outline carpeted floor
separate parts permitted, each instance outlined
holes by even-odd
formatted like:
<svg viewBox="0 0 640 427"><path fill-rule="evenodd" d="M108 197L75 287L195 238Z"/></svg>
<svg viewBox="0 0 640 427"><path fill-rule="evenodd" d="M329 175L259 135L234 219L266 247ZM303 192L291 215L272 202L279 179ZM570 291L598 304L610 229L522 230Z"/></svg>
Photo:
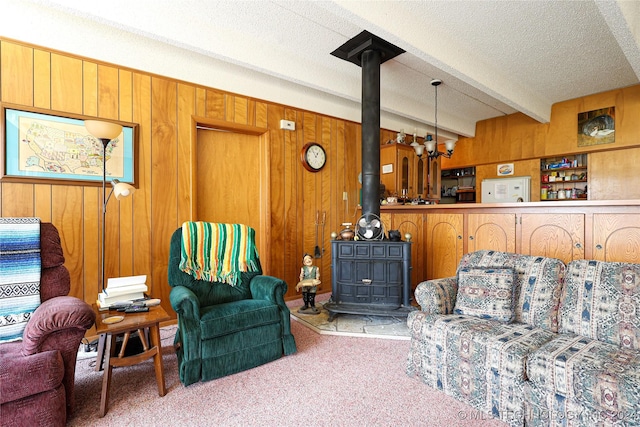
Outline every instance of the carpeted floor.
<svg viewBox="0 0 640 427"><path fill-rule="evenodd" d="M98 418L102 373L93 370L94 358L78 360L76 375L76 412L68 426L279 426L473 426L490 427L507 425L484 415L405 374L405 363L410 343L405 341L322 335L294 321L291 326L298 348L297 353L250 370L216 380L185 387L179 382L176 357L171 346L176 327L162 329L164 365L167 395L158 397L152 362L148 361L132 367L114 369L109 410L104 418Z"/></svg>
<svg viewBox="0 0 640 427"><path fill-rule="evenodd" d="M342 314L336 315L333 320L329 322L329 313L323 307L324 303L328 300L331 294L329 293L317 295L315 306L321 311L316 315L298 313L298 309L303 306L302 299L294 300L287 303L291 312L292 319L299 322L305 326L320 334L346 336L403 340L410 340L410 332L406 323L406 317L360 315Z"/></svg>

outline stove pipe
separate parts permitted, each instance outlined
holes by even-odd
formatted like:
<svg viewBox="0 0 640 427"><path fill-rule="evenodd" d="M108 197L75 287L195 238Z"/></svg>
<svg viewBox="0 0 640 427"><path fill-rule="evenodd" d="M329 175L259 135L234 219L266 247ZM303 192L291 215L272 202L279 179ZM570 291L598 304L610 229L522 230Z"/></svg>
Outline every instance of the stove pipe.
<svg viewBox="0 0 640 427"><path fill-rule="evenodd" d="M380 194L380 73L381 55L379 51L368 49L361 54L362 64L362 213L365 217L369 214L380 215L380 204L379 200Z"/></svg>
<svg viewBox="0 0 640 427"><path fill-rule="evenodd" d="M380 75L380 64L404 52L404 50L364 30L331 53L335 56L354 63L362 68L362 213L365 218L370 214L380 215Z"/></svg>

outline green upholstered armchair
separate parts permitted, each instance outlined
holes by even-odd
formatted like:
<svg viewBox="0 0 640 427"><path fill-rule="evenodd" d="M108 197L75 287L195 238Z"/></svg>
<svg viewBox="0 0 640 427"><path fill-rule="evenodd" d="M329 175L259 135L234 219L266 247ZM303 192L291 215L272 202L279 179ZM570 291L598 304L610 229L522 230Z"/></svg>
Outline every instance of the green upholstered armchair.
<svg viewBox="0 0 640 427"><path fill-rule="evenodd" d="M296 344L290 330L290 312L283 299L287 288L285 281L273 277L262 275L262 271L241 273L241 282L234 286L223 283L198 280L180 269L182 238L182 231L179 227L172 235L168 271L168 280L171 287L170 298L171 305L178 315L178 328L175 339L175 343L179 364L179 378L185 386L200 381L207 381L249 369L296 352Z"/></svg>

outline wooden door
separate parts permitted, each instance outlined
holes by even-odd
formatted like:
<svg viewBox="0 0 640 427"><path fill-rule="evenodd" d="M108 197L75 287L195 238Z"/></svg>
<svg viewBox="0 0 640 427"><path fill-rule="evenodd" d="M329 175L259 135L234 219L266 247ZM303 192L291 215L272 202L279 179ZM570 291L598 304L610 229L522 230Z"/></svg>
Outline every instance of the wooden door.
<svg viewBox="0 0 640 427"><path fill-rule="evenodd" d="M593 227L592 231L593 235L591 253L593 259L604 261L612 261L634 263L640 263L640 219L638 215L626 214L597 213L593 215Z"/></svg>
<svg viewBox="0 0 640 427"><path fill-rule="evenodd" d="M521 247L518 253L557 258L566 263L576 259L584 259L585 219L584 214L521 214Z"/></svg>
<svg viewBox="0 0 640 427"><path fill-rule="evenodd" d="M454 276L459 262L463 255L463 214L430 214L426 216L426 270L428 279L434 279Z"/></svg>
<svg viewBox="0 0 640 427"><path fill-rule="evenodd" d="M264 269L265 244L262 240L263 232L263 212L261 188L261 171L265 166L261 164L261 145L260 136L229 131L221 131L209 129L197 129L196 180L197 193L196 220L212 222L246 224L256 230L256 241Z"/></svg>
<svg viewBox="0 0 640 427"><path fill-rule="evenodd" d="M515 253L516 245L516 215L511 213L501 214L478 214L472 213L467 215L467 238L468 252L471 252L484 249Z"/></svg>

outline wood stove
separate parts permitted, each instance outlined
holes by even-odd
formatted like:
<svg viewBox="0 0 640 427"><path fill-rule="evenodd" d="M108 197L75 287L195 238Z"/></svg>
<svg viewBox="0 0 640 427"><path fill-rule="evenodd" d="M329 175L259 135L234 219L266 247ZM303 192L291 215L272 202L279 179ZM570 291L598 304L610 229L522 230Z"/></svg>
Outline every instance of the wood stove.
<svg viewBox="0 0 640 427"><path fill-rule="evenodd" d="M365 240L347 241L333 240L332 245L332 297L324 306L330 313L330 322L339 313L380 315L391 316L396 315L405 316L413 309L410 305L411 244L407 242L393 242L386 240ZM380 217L380 64L404 52L404 50L364 30L331 54L362 67L362 209L363 217Z"/></svg>
<svg viewBox="0 0 640 427"><path fill-rule="evenodd" d="M411 242L375 241L349 241L333 240L332 245L332 297L323 307L329 311L329 321L332 321L337 313L354 314L365 314L387 316L406 316L412 309L410 305L411 279Z"/></svg>

